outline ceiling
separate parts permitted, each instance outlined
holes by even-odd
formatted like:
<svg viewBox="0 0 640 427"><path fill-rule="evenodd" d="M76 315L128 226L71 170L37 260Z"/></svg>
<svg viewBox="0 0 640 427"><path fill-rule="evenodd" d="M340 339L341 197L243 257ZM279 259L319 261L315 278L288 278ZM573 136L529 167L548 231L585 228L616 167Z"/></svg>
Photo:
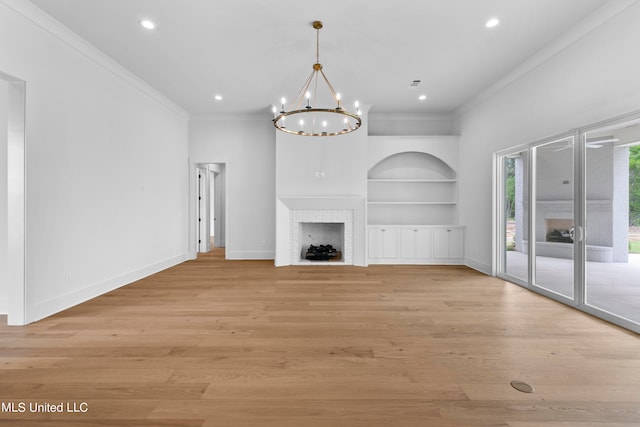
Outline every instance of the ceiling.
<svg viewBox="0 0 640 427"><path fill-rule="evenodd" d="M194 115L265 112L283 96L291 98L297 94L315 63L316 34L310 23L319 19L325 24L320 33L320 61L328 78L346 103L356 99L376 113L396 112L433 114L453 112L608 1L602 0L399 0L392 2L353 0L304 1L300 0L30 0L36 5ZM154 31L145 30L137 22L148 17L158 25ZM499 17L501 24L491 29L484 27L490 17ZM418 88L409 88L412 80L422 80ZM224 96L222 101L213 100L215 93ZM417 100L422 93L427 100Z"/></svg>

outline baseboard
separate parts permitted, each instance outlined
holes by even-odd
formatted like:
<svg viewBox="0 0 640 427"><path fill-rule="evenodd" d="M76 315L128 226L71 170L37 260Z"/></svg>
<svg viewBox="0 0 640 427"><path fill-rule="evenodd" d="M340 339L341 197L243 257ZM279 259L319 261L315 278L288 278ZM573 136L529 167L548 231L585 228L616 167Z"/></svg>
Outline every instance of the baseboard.
<svg viewBox="0 0 640 427"><path fill-rule="evenodd" d="M462 259L415 259L393 258L373 258L368 260L368 265L437 265L462 265L464 264Z"/></svg>
<svg viewBox="0 0 640 427"><path fill-rule="evenodd" d="M0 315L8 314L8 298L0 298Z"/></svg>
<svg viewBox="0 0 640 427"><path fill-rule="evenodd" d="M27 323L34 322L57 313L126 285L181 263L189 259L188 254L183 254L157 263L112 279L90 285L76 291L68 293L34 305L31 307L27 307Z"/></svg>
<svg viewBox="0 0 640 427"><path fill-rule="evenodd" d="M226 253L226 259L233 260L275 260L275 251L229 251L227 248Z"/></svg>
<svg viewBox="0 0 640 427"><path fill-rule="evenodd" d="M474 258L466 257L464 260L464 265L480 272L487 275L492 275L492 269L490 265L475 259Z"/></svg>

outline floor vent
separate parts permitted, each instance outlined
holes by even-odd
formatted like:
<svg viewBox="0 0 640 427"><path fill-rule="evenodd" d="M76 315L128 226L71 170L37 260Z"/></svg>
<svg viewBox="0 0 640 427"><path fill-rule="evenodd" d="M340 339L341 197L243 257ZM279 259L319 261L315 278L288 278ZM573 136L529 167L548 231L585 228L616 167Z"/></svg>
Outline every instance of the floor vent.
<svg viewBox="0 0 640 427"><path fill-rule="evenodd" d="M533 386L521 381L511 381L511 386L517 390L524 393L532 393L535 391L534 390Z"/></svg>

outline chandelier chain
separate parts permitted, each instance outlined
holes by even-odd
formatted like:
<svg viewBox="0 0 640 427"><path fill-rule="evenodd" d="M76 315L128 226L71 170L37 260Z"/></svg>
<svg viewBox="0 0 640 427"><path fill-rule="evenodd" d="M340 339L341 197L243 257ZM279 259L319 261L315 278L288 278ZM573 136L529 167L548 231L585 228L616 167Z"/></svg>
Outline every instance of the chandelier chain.
<svg viewBox="0 0 640 427"><path fill-rule="evenodd" d="M317 28L316 47L316 63L319 64L319 38L320 28Z"/></svg>

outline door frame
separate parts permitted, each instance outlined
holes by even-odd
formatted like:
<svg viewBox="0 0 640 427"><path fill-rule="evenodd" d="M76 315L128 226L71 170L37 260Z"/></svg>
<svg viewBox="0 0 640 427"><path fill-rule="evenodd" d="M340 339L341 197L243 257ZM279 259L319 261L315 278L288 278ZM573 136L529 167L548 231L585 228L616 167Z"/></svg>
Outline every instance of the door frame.
<svg viewBox="0 0 640 427"><path fill-rule="evenodd" d="M7 321L8 325L27 325L26 292L26 167L26 141L25 137L26 95L26 82L10 75L0 72L0 78L8 83L8 106L7 165L7 284L7 300L8 304Z"/></svg>
<svg viewBox="0 0 640 427"><path fill-rule="evenodd" d="M565 132L527 144L523 144L495 152L493 156L493 208L492 243L493 247L492 274L554 300L578 309L584 312L640 334L640 324L586 304L586 237L586 185L587 180L586 161L586 138L588 133L600 128L640 119L640 111L634 112ZM570 136L574 137L573 157L574 161L573 182L573 219L579 238L575 239L573 251L574 291L573 299L535 285L535 198L535 156L533 155L535 148ZM529 233L527 282L507 274L504 268L505 242L504 193L505 195L504 176L505 171L503 160L506 156L524 151L528 152L528 169L526 177L529 181L527 196L529 201L527 209L529 210L528 221Z"/></svg>
<svg viewBox="0 0 640 427"><path fill-rule="evenodd" d="M231 207L229 201L229 161L206 161L190 162L190 206L189 237L190 259L196 259L199 251L198 234L199 236L198 219L199 208L198 205L198 175L199 169L204 169L209 174L209 165L224 165L224 177L223 186L224 190L222 196L224 199L223 203L224 207L224 225L225 247L230 243L229 225L230 211ZM204 219L208 222L207 230L212 226L211 221L211 215L206 215ZM209 193L208 185L204 192ZM208 193L205 197L209 198ZM225 251L225 260L227 256Z"/></svg>

